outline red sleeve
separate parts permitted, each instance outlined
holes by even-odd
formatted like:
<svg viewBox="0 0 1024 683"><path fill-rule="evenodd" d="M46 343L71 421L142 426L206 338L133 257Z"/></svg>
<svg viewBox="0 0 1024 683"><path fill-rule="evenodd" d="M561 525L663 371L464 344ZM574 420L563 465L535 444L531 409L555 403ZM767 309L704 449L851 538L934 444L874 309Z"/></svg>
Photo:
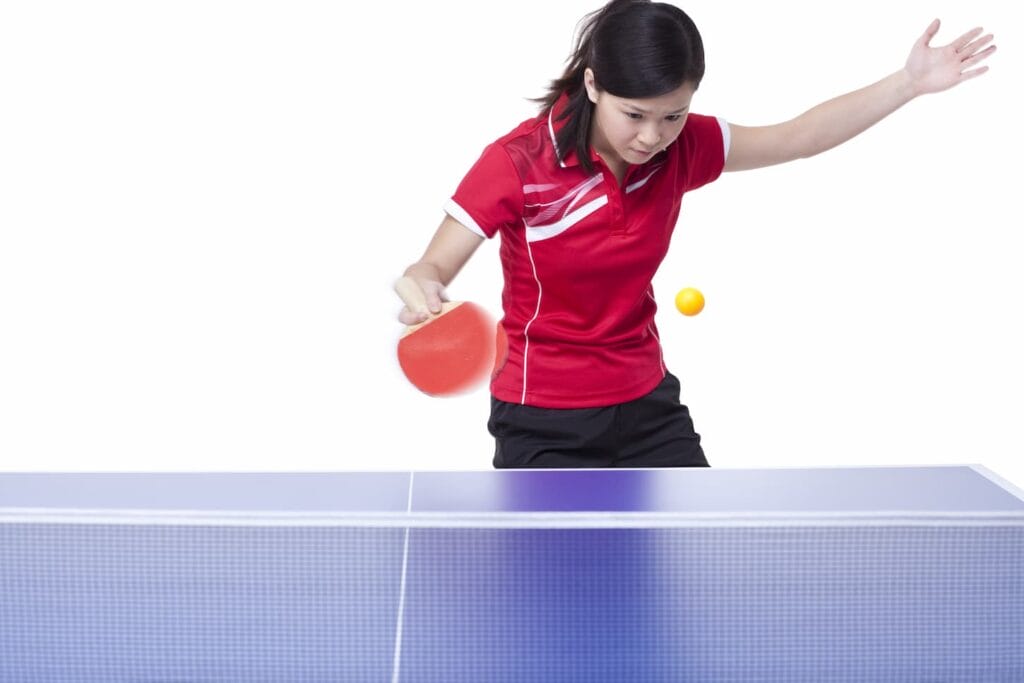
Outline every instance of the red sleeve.
<svg viewBox="0 0 1024 683"><path fill-rule="evenodd" d="M506 150L498 142L488 146L460 183L454 195L444 208L446 212L468 228L480 235L489 238L493 237L502 226L521 222L524 202L522 182Z"/></svg>
<svg viewBox="0 0 1024 683"><path fill-rule="evenodd" d="M720 176L724 168L726 151L722 126L728 124L714 117L695 114L690 114L680 136L681 140L680 150L682 154L685 171L682 175L685 185L680 189L684 192L698 188L715 180Z"/></svg>

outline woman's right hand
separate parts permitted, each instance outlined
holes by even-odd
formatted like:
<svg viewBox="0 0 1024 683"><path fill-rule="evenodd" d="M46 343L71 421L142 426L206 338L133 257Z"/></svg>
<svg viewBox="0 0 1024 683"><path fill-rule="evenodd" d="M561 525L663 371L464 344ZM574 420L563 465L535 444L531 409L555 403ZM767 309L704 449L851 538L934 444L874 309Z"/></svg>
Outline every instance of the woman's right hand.
<svg viewBox="0 0 1024 683"><path fill-rule="evenodd" d="M404 276L395 283L395 290L405 305L399 314L399 321L406 325L415 325L426 321L433 315L441 312L442 302L447 300L443 284L435 280Z"/></svg>

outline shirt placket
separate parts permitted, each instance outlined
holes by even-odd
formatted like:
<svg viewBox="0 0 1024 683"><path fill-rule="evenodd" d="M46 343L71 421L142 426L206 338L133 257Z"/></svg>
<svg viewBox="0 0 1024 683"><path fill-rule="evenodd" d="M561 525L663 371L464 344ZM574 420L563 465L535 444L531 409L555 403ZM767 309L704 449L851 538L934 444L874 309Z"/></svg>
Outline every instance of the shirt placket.
<svg viewBox="0 0 1024 683"><path fill-rule="evenodd" d="M609 231L611 235L624 235L627 231L627 226L625 218L625 192L626 180L630 174L628 170L621 186L617 181L613 173L604 163L600 162L601 169L608 199Z"/></svg>

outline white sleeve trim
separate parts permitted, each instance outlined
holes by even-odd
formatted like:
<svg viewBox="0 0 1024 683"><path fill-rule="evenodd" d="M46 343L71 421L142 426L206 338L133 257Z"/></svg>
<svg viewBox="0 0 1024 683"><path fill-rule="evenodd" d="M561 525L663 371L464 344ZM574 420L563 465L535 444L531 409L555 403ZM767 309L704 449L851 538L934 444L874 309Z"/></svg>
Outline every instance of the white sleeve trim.
<svg viewBox="0 0 1024 683"><path fill-rule="evenodd" d="M488 235L484 232L473 218L460 206L451 198L444 206L444 211L454 219L479 236L488 239Z"/></svg>
<svg viewBox="0 0 1024 683"><path fill-rule="evenodd" d="M731 134L729 124L725 119L718 117L717 119L721 129L722 133L724 149L724 154L723 159L727 160L729 155L731 139Z"/></svg>

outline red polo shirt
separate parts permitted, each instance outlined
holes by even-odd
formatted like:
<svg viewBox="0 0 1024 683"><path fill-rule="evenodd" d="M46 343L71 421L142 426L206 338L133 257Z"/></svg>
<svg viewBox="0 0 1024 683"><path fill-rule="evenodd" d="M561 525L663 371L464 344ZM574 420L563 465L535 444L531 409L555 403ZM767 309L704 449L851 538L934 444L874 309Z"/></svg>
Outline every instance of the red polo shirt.
<svg viewBox="0 0 1024 683"><path fill-rule="evenodd" d="M594 175L584 171L573 151L561 164L557 159L554 134L559 129L555 111L526 121L487 147L460 184L444 210L456 220L486 238L501 234L500 254L504 276L502 323L509 341L508 359L491 380L491 394L503 401L550 408L577 408L606 406L635 399L655 389L666 373L655 317L656 306L651 282L669 247L684 193L716 179L723 170L727 145L727 124L717 119L691 113L678 139L668 148L643 165L630 167L621 185L593 151Z"/></svg>

